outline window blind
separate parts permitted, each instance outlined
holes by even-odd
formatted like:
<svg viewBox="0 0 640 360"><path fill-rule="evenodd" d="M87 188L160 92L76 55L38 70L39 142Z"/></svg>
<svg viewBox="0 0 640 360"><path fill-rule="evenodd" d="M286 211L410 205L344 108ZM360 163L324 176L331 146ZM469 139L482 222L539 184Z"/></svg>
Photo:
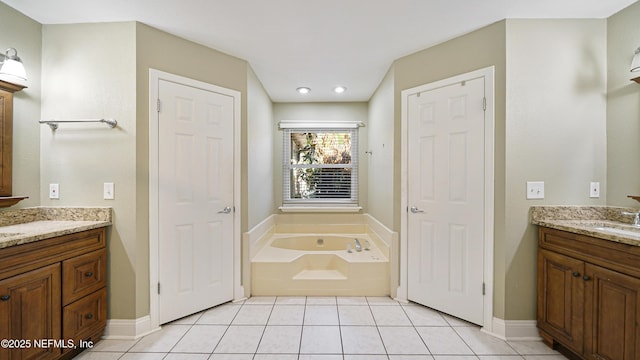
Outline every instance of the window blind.
<svg viewBox="0 0 640 360"><path fill-rule="evenodd" d="M283 205L294 205L311 204L315 206L323 204L335 205L339 204L352 205L358 203L358 145L357 128L342 128L334 129L320 128L316 129L300 128L284 128L283 133Z"/></svg>

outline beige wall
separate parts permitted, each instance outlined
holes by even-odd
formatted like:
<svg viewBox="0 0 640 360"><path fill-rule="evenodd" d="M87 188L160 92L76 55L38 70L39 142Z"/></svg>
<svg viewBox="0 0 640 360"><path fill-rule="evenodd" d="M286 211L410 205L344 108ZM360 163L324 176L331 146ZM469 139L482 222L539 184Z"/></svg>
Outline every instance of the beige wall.
<svg viewBox="0 0 640 360"><path fill-rule="evenodd" d="M46 126L42 126L40 134L41 154L41 205L62 206L112 206L114 215L114 224L111 228L108 245L109 257L109 318L136 318L135 296L136 290L135 274L138 255L136 210L139 205L136 201L136 112L135 23L125 23L58 25L43 25L42 67L42 118L49 119L115 118L118 122L117 129L111 129L102 124L64 124L54 133ZM103 182L115 182L115 200L102 200ZM60 187L60 200L48 200L48 183L58 183Z"/></svg>
<svg viewBox="0 0 640 360"><path fill-rule="evenodd" d="M607 201L608 205L625 206L639 208L640 204L633 200L626 198L627 195L640 195L640 163L638 159L640 152L640 84L628 80L629 70L634 51L640 46L640 27L637 22L640 17L640 1L632 5L608 19L607 35L608 53L607 123Z"/></svg>
<svg viewBox="0 0 640 360"><path fill-rule="evenodd" d="M43 35L43 91L42 113L44 118L89 118L112 117L119 121L118 129L110 129L102 125L63 125L53 134L47 127L41 129L42 164L41 184L60 183L61 200L49 200L45 189L41 190L42 204L47 205L104 205L113 207L115 222L111 230L109 246L109 317L115 319L135 319L149 314L149 220L148 195L149 67L240 91L246 97L247 65L244 61L135 22L120 23L57 25L45 25ZM116 187L116 200L102 200L102 182L113 181ZM242 166L243 194L247 189L246 166ZM246 129L246 103L242 102L242 128ZM247 206L243 203L243 225L246 229ZM246 144L246 134L242 134L242 145ZM180 62L172 54L181 53Z"/></svg>
<svg viewBox="0 0 640 360"><path fill-rule="evenodd" d="M506 69L505 21L501 21L476 31L397 60L394 66L395 121L394 148L394 179L393 230L400 231L400 216L407 213L400 208L401 195L400 190L400 162L401 150L400 146L401 128L400 122L401 110L401 94L403 90L490 66L495 66L495 192L495 266L494 315L504 319L505 279L505 265L504 261L505 235L504 213L505 209L505 195L504 191L505 181L505 76Z"/></svg>
<svg viewBox="0 0 640 360"><path fill-rule="evenodd" d="M589 199L588 187L589 181L600 181L604 190L606 183L605 129L606 33L605 20L505 20L398 60L395 64L396 144L400 142L400 94L402 90L489 66L495 66L495 155L494 316L508 320L535 319L536 240L535 229L527 223L530 205L557 203L568 204L604 204L605 194L599 199ZM525 184L527 180L542 180L546 182L546 198L543 202L525 201ZM394 196L394 228L399 231L400 210L399 179L400 147L396 145Z"/></svg>
<svg viewBox="0 0 640 360"><path fill-rule="evenodd" d="M241 180L242 204L241 223L242 231L246 231L248 222L248 200L247 160L246 146L247 142L247 62L220 52L183 39L140 23L136 23L136 41L137 121L136 164L137 180L136 201L138 205L136 213L137 222L136 241L138 260L135 268L136 274L136 318L149 314L149 217L148 198L149 144L148 140L149 126L149 68L174 74L223 87L241 92L241 145L242 151Z"/></svg>
<svg viewBox="0 0 640 360"><path fill-rule="evenodd" d="M547 204L604 205L606 193L606 75L606 20L507 20L506 35L506 135L505 140L506 158L505 215L503 224L505 228L504 258L496 260L505 261L505 320L528 320L536 318L536 305L537 227L529 224L528 214L530 206ZM526 200L526 181L545 181L545 200ZM589 181L601 182L601 198L589 199Z"/></svg>
<svg viewBox="0 0 640 360"><path fill-rule="evenodd" d="M275 167L273 163L274 143L274 125L273 104L253 70L249 66L248 70L247 99L247 153L248 171L247 178L250 191L246 194L248 205L248 230L253 227L275 212L274 185L274 176Z"/></svg>
<svg viewBox="0 0 640 360"><path fill-rule="evenodd" d="M41 62L42 40L42 25L0 2L0 49L4 55L4 49L12 47L16 49L24 64L28 79L28 88L14 94L13 129L13 195L20 196L29 196L15 207L23 207L36 206L40 204L40 134L41 126L38 122L40 118L41 88Z"/></svg>
<svg viewBox="0 0 640 360"><path fill-rule="evenodd" d="M276 208L282 205L282 159L283 133L278 128L279 121L284 120L305 120L328 121L360 121L366 124L368 123L368 110L367 103L361 102L346 102L342 103L274 103L274 118L275 124L273 125L274 137L274 155L273 162L275 179L274 182L274 199ZM359 168L359 202L363 213L367 213L367 183L368 163L365 152L368 148L367 130L366 126L359 129L359 159L360 163Z"/></svg>
<svg viewBox="0 0 640 360"><path fill-rule="evenodd" d="M393 225L394 213L393 215L394 194L392 190L394 185L394 100L394 68L392 65L368 103L369 122L366 130L368 134L369 149L373 153L366 157L368 164L368 213L387 227L391 229Z"/></svg>

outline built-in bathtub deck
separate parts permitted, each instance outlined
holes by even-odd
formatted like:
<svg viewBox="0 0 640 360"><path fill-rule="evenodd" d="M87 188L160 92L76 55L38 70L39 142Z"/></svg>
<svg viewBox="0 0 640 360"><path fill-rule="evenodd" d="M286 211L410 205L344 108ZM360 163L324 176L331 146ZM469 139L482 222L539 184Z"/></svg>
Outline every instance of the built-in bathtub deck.
<svg viewBox="0 0 640 360"><path fill-rule="evenodd" d="M257 296L303 296L325 296L329 295L352 296L383 296L389 294L389 268L388 249L381 249L384 243L370 234L273 234L262 243L266 244L255 255L252 260L252 295ZM362 251L356 251L354 241L357 237L363 246ZM351 245L352 252L347 251L347 244ZM364 246L365 242L369 244L369 249L365 250Z"/></svg>

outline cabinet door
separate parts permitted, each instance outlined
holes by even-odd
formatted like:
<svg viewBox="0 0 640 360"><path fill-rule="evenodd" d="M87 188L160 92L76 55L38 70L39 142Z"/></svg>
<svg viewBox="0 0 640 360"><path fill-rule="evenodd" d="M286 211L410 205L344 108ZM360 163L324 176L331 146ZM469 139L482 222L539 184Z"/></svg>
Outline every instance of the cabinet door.
<svg viewBox="0 0 640 360"><path fill-rule="evenodd" d="M570 257L540 249L538 256L538 298L537 313L538 327L547 334L540 334L549 341L549 336L554 340L577 352L582 353L583 345L584 299L584 262Z"/></svg>
<svg viewBox="0 0 640 360"><path fill-rule="evenodd" d="M61 340L61 325L60 264L54 264L0 281L0 339L19 339L32 341L30 345L22 349L0 350L0 360L53 359L61 353L60 348L44 348L34 345L33 340Z"/></svg>
<svg viewBox="0 0 640 360"><path fill-rule="evenodd" d="M585 269L587 277L585 288L585 356L589 359L624 360L636 360L640 358L640 332L637 327L640 322L640 279L635 278L593 265L587 264Z"/></svg>

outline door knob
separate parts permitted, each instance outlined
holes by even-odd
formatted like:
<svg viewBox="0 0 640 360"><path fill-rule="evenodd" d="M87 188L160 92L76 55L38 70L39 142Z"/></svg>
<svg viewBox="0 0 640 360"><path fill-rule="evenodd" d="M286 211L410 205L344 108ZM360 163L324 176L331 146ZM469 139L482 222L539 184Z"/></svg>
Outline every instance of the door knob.
<svg viewBox="0 0 640 360"><path fill-rule="evenodd" d="M424 210L420 210L420 209L414 206L410 208L410 211L413 213L424 213Z"/></svg>
<svg viewBox="0 0 640 360"><path fill-rule="evenodd" d="M223 209L219 211L218 212L218 213L222 213L227 214L231 213L232 208L228 206Z"/></svg>

